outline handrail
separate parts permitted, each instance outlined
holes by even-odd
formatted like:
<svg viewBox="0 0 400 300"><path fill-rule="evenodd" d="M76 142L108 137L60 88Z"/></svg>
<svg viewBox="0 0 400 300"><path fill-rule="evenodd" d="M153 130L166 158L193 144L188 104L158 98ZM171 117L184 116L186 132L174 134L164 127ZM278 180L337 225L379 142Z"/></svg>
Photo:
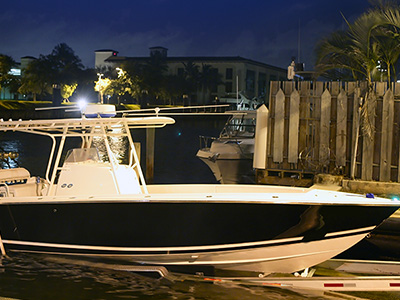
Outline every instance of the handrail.
<svg viewBox="0 0 400 300"><path fill-rule="evenodd" d="M115 175L116 168L115 159L110 148L107 141L108 137L113 136L127 137L131 148L129 156L129 166L135 170L143 193L148 193L145 179L143 173L130 131L131 129L140 128L160 128L175 122L171 117L142 117L133 118L129 117L115 118L95 118L89 119L85 118L77 119L66 119L18 121L5 121L0 118L0 131L16 131L20 132L47 136L53 139L45 176L46 180L49 184L47 191L47 195L54 195L54 187L59 170L62 155L65 144L66 138L79 138L83 141L81 147L90 147L94 136L100 136L105 142L107 152ZM122 125L126 131L115 133L108 130ZM95 128L100 128L102 132L95 132ZM117 187L118 193L121 187Z"/></svg>
<svg viewBox="0 0 400 300"><path fill-rule="evenodd" d="M6 197L9 197L10 193L9 192L9 188L7 184L5 183L0 183L0 186L4 186L6 191Z"/></svg>

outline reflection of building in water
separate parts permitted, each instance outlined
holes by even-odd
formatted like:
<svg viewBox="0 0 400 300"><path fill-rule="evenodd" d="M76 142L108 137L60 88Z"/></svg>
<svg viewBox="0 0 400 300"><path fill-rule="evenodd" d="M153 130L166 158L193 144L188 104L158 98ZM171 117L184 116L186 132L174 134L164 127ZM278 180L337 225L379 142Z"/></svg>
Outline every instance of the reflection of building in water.
<svg viewBox="0 0 400 300"><path fill-rule="evenodd" d="M117 135L108 137L108 142L111 150L114 155L115 159L121 164L129 164L128 159L129 155L128 154L129 149L128 145L129 145L126 137L120 136L120 133L126 130L122 127L114 127L108 131L114 133ZM105 143L103 139L99 137L94 137L92 147L99 149L100 159L103 161L108 161L109 159L106 154L107 152Z"/></svg>

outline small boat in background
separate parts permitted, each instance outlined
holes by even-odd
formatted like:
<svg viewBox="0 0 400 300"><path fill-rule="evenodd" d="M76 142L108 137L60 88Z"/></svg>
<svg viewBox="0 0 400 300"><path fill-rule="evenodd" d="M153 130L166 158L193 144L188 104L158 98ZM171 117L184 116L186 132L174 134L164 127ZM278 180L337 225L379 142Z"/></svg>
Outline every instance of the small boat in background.
<svg viewBox="0 0 400 300"><path fill-rule="evenodd" d="M210 168L218 182L223 184L250 183L254 183L253 162L256 120L256 110L248 110L244 111L230 111L226 113L231 115L221 132L218 138L200 136L200 148L196 155L199 158Z"/></svg>
<svg viewBox="0 0 400 300"><path fill-rule="evenodd" d="M3 170L0 175L0 245L3 253L32 253L121 262L129 264L189 268L193 271L200 271L207 267L226 270L258 272L262 274L275 273L292 273L318 264L335 256L360 241L378 225L399 208L400 202L382 198L314 189L253 185L194 184L186 185L147 185L143 175L130 131L140 128L158 128L174 123L174 119L160 116L104 118L105 114L98 110L93 118L16 121L0 121L0 131L18 132L48 136L53 142L44 178L33 176L24 168ZM128 140L129 155L127 164L120 163L110 147L110 140L116 137ZM80 141L81 147L68 149L69 140Z"/></svg>

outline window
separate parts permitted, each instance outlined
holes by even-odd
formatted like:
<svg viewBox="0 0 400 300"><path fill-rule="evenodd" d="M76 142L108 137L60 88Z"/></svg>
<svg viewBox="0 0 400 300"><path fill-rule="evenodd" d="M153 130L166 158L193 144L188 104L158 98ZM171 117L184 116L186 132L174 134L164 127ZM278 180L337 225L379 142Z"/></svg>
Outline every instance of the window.
<svg viewBox="0 0 400 300"><path fill-rule="evenodd" d="M246 92L247 92L249 96L254 96L255 88L255 72L251 70L247 70L246 75Z"/></svg>
<svg viewBox="0 0 400 300"><path fill-rule="evenodd" d="M258 96L262 96L266 95L266 84L267 78L265 73L259 73L258 84Z"/></svg>
<svg viewBox="0 0 400 300"><path fill-rule="evenodd" d="M226 74L225 76L227 80L229 80L233 79L233 69L231 68L227 68L226 70Z"/></svg>

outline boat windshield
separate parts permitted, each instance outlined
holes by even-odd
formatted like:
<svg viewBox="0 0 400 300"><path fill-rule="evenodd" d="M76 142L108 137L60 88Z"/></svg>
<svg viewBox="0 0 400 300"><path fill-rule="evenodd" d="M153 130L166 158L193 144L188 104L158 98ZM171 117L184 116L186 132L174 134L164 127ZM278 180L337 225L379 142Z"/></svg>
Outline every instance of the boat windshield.
<svg viewBox="0 0 400 300"><path fill-rule="evenodd" d="M75 149L70 149L67 153L65 161L65 163L71 163L89 161L99 162L100 160L99 154L96 148L77 148Z"/></svg>
<svg viewBox="0 0 400 300"><path fill-rule="evenodd" d="M232 117L225 126L220 135L220 138L243 137L254 137L255 133L255 118L246 118L242 116L240 117Z"/></svg>

